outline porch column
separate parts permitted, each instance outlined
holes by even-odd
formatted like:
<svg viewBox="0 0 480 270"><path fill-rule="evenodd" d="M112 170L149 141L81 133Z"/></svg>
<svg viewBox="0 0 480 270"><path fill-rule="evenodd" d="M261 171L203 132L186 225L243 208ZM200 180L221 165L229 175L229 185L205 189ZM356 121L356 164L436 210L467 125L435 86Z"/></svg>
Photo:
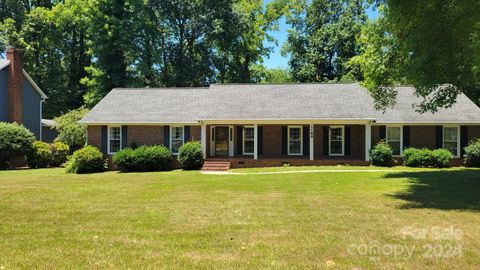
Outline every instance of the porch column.
<svg viewBox="0 0 480 270"><path fill-rule="evenodd" d="M207 125L203 124L201 126L201 144L203 156L203 159L206 159L207 155Z"/></svg>
<svg viewBox="0 0 480 270"><path fill-rule="evenodd" d="M257 160L258 158L258 124L254 124L254 160Z"/></svg>
<svg viewBox="0 0 480 270"><path fill-rule="evenodd" d="M365 159L366 161L370 161L370 156L369 152L371 148L371 124L367 124L366 126L365 124Z"/></svg>
<svg viewBox="0 0 480 270"><path fill-rule="evenodd" d="M310 140L309 144L309 148L310 160L314 160L314 125L312 124L310 124L309 139Z"/></svg>

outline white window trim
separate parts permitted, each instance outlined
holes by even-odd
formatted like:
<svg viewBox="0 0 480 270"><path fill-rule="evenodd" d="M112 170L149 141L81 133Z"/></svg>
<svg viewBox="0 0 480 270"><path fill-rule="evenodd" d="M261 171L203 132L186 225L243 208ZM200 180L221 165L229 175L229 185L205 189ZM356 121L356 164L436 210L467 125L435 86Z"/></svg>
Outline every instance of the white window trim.
<svg viewBox="0 0 480 270"><path fill-rule="evenodd" d="M396 128L394 127L400 128L400 154L398 155L392 155L395 157L399 157L403 154L404 146L403 129L403 125L387 125L385 129L385 141L388 145L388 128Z"/></svg>
<svg viewBox="0 0 480 270"><path fill-rule="evenodd" d="M457 151L456 155L454 155L455 158L459 158L460 157L461 149L461 144L460 139L461 141L460 134L460 126L458 125L445 125L443 126L442 127L442 148L446 149L445 148L445 128L456 128L457 132Z"/></svg>
<svg viewBox="0 0 480 270"><path fill-rule="evenodd" d="M290 156L303 156L303 126L288 126L287 131L287 154ZM294 129L292 128L299 128L300 130L300 153L290 153L290 129Z"/></svg>
<svg viewBox="0 0 480 270"><path fill-rule="evenodd" d="M107 126L107 153L110 155L112 155L118 152L112 152L110 148L111 142L110 144L111 139L110 132L111 128L116 128L116 127L120 128L120 150L122 150L122 126L114 125L111 126Z"/></svg>
<svg viewBox="0 0 480 270"><path fill-rule="evenodd" d="M344 156L345 154L345 126L329 126L329 144L329 156ZM331 150L331 144L332 140L331 135L332 129L338 129L336 128L341 128L342 130L342 153L332 153Z"/></svg>
<svg viewBox="0 0 480 270"><path fill-rule="evenodd" d="M244 126L244 127L242 131L242 154L245 155L254 155L254 152L248 153L250 152L245 152L245 144L246 138L245 133L246 135L246 129L249 128L254 129L254 126Z"/></svg>
<svg viewBox="0 0 480 270"><path fill-rule="evenodd" d="M181 141L182 139L182 145L185 144L185 126L181 125L173 125L175 126L170 126L169 139L169 146L170 150L174 156L180 154L177 152L173 152L172 148L173 136L173 129L181 127L183 129L182 136Z"/></svg>

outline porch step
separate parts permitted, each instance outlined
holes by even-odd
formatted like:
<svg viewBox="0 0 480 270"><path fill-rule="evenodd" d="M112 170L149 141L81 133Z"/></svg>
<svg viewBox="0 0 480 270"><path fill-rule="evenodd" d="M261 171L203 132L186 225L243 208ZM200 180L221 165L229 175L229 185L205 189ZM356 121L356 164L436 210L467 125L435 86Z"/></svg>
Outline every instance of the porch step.
<svg viewBox="0 0 480 270"><path fill-rule="evenodd" d="M207 171L227 171L229 170L231 166L231 162L229 161L210 160L205 160L203 165L202 170Z"/></svg>

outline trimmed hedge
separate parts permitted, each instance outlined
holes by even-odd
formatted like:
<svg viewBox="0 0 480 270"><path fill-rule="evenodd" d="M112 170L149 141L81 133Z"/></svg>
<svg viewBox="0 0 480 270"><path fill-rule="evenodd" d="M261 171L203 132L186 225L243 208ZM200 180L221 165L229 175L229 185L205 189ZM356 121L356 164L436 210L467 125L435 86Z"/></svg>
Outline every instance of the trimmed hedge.
<svg viewBox="0 0 480 270"><path fill-rule="evenodd" d="M402 155L404 165L410 167L424 167L445 168L450 166L450 162L453 158L453 154L449 150L443 149L437 149L433 151L427 148L419 149L411 147L412 148L405 149Z"/></svg>
<svg viewBox="0 0 480 270"><path fill-rule="evenodd" d="M179 151L178 160L182 168L186 170L197 170L201 168L203 164L203 157L202 148L200 142L196 141L192 141L186 143L180 147Z"/></svg>
<svg viewBox="0 0 480 270"><path fill-rule="evenodd" d="M155 146L141 146L135 149L130 148L126 148L120 151L113 155L112 159L113 163L117 166L120 171L125 172L139 172L156 171L170 169L170 163L173 158L171 151L166 147L162 145Z"/></svg>
<svg viewBox="0 0 480 270"><path fill-rule="evenodd" d="M464 148L465 152L465 159L464 163L466 167L480 167L480 139L475 139L470 142L468 146Z"/></svg>
<svg viewBox="0 0 480 270"><path fill-rule="evenodd" d="M50 144L50 146L52 154L52 161L50 165L56 167L60 166L66 162L69 154L70 153L70 149L68 145L60 141L56 141L52 144Z"/></svg>
<svg viewBox="0 0 480 270"><path fill-rule="evenodd" d="M34 168L45 168L49 166L52 162L53 157L52 152L50 147L47 143L40 141L35 141L33 144L33 149L27 156L27 163L29 167Z"/></svg>
<svg viewBox="0 0 480 270"><path fill-rule="evenodd" d="M389 167L393 166L394 162L393 157L393 151L390 145L389 145L383 141L378 142L370 151L370 160L372 164L372 165L385 167Z"/></svg>
<svg viewBox="0 0 480 270"><path fill-rule="evenodd" d="M102 153L99 149L93 146L89 145L75 151L72 156L69 157L67 164L66 171L69 173L75 173L79 174L84 173L91 173L100 172L104 171L106 167L106 163Z"/></svg>
<svg viewBox="0 0 480 270"><path fill-rule="evenodd" d="M28 154L32 151L32 144L35 140L35 136L27 129L23 126L16 123L8 123L0 122L0 168L6 168L11 167L11 162L20 157L23 157Z"/></svg>

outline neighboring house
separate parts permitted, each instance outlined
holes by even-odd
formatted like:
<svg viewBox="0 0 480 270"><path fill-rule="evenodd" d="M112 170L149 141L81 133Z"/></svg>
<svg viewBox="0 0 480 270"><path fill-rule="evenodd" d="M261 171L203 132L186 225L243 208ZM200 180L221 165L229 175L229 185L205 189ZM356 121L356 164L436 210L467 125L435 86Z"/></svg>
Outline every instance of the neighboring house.
<svg viewBox="0 0 480 270"><path fill-rule="evenodd" d="M58 134L58 133L55 129L56 123L54 120L48 119L41 119L42 131L42 141L49 143L51 143L57 138Z"/></svg>
<svg viewBox="0 0 480 270"><path fill-rule="evenodd" d="M42 104L47 97L23 68L22 50L13 48L7 50L7 59L0 59L0 122L15 122L22 124L34 134L38 140L42 140L42 129L41 125L42 113Z"/></svg>
<svg viewBox="0 0 480 270"><path fill-rule="evenodd" d="M221 158L231 162L232 167L277 166L287 163L293 165L325 165L344 164L359 165L368 164L370 147L384 138L393 148L398 157L406 147L447 148L455 154L457 164L468 141L476 137L480 138L480 109L463 94L459 95L457 103L448 109L441 109L434 114L430 113L418 114L411 106L418 101L412 87L398 87L398 104L384 113L374 110L373 100L366 90L357 84L301 84L267 85L228 84L224 85L213 85L208 88L164 89L114 89L80 121L88 126L88 143L101 149L107 156L133 144L138 145L164 144L176 154L181 144L193 139L201 141L205 158Z"/></svg>

